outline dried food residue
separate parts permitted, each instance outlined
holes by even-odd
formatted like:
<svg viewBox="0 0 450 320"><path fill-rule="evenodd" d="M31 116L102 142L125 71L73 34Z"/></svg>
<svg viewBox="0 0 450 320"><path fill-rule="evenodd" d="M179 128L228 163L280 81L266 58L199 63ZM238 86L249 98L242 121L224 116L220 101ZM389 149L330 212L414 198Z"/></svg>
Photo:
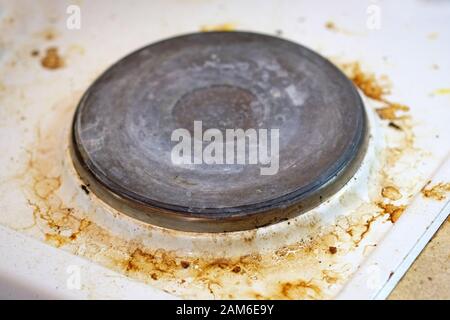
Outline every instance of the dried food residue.
<svg viewBox="0 0 450 320"><path fill-rule="evenodd" d="M345 63L341 65L341 69L364 94L368 97L381 103L384 106L374 109L382 120L390 120L390 123L396 128L401 128L398 124L393 122L393 120L404 120L409 118L409 115L401 114L402 115L397 114L398 112L403 113L409 111L409 107L402 104L389 101L385 96L390 93L390 89L385 77L377 78L373 73L364 72L358 62L352 63Z"/></svg>
<svg viewBox="0 0 450 320"><path fill-rule="evenodd" d="M41 59L41 65L45 68L53 70L61 68L64 66L64 62L63 58L59 55L58 50L59 49L55 47L51 47L46 50L45 56Z"/></svg>
<svg viewBox="0 0 450 320"><path fill-rule="evenodd" d="M342 283L352 269L333 261L340 256L350 252L360 245L374 222L382 222L387 220L373 206L370 210L374 215L342 217L336 226L331 226L308 241L295 243L281 247L274 252L258 252L230 257L210 256L206 254L188 255L176 251L147 246L138 240L127 240L113 234L108 230L89 219L89 213L77 207L76 203L67 203L58 195L64 180L59 176L49 177L46 172L49 166L53 168L60 162L52 156L52 151L46 148L32 151L27 173L31 174L32 187L29 200L34 212L35 226L44 233L44 241L99 262L108 267L177 295L186 297L209 298L318 299L331 297L329 290ZM40 136L47 140L49 135L54 135L54 130L48 126L49 134ZM226 246L226 234L225 236L219 246ZM59 148L61 144L54 141L55 148ZM82 192L81 188L76 189Z"/></svg>
<svg viewBox="0 0 450 320"><path fill-rule="evenodd" d="M376 111L377 113L380 118L384 120L398 120L403 118L405 116L399 116L396 112L402 111L404 112L409 111L409 107L396 103L391 103L386 106L387 107L377 108Z"/></svg>
<svg viewBox="0 0 450 320"><path fill-rule="evenodd" d="M276 250L260 250L268 240L260 237L255 230L241 239L240 245L253 245L256 251L228 256L203 252L194 245L190 252L162 249L158 240L158 229L148 226L147 237L128 238L120 234L116 234L105 225L104 218L95 221L99 204L93 200L94 194L85 192L78 181L74 184L67 172L63 143L65 124L69 123L77 99L72 99L66 106L54 108L48 115L52 119L39 128L36 140L29 148L30 160L21 180L32 210L34 222L27 230L50 244L99 263L112 269L176 295L188 298L316 299L331 298L337 293L357 267L348 263L343 257L358 250L363 254L367 239L376 226L397 221L406 207L382 202L377 198L361 204L358 208L339 216L335 222L330 224L308 224L308 238L279 246ZM232 235L223 234L211 239L211 245L221 250L232 249ZM288 223L291 231L306 226L294 219ZM390 188L383 190L389 200L397 197L396 193ZM89 206L80 208L79 196L88 199ZM68 189L75 193L67 198L62 196ZM376 185L391 186L381 181ZM167 232L175 238L178 234ZM382 169L389 170L388 163Z"/></svg>
<svg viewBox="0 0 450 320"><path fill-rule="evenodd" d="M428 189L426 185L421 191L422 193L425 197L434 199L439 201L445 199L448 192L450 192L450 183L439 183L429 188Z"/></svg>
<svg viewBox="0 0 450 320"><path fill-rule="evenodd" d="M393 223L397 222L400 217L403 213L406 207L403 205L396 205L387 203L379 202L378 205L383 211L384 213L389 215L390 221Z"/></svg>
<svg viewBox="0 0 450 320"><path fill-rule="evenodd" d="M383 187L381 192L382 196L389 199L394 201L402 198L402 196L400 192L396 187L392 186L385 186L387 187Z"/></svg>
<svg viewBox="0 0 450 320"><path fill-rule="evenodd" d="M379 79L377 79L373 73L364 72L361 68L360 63L355 62L353 63L346 63L341 65L342 69L358 88L360 88L366 96L375 100L382 101L384 100L384 95L388 94L390 91L387 84L382 83Z"/></svg>

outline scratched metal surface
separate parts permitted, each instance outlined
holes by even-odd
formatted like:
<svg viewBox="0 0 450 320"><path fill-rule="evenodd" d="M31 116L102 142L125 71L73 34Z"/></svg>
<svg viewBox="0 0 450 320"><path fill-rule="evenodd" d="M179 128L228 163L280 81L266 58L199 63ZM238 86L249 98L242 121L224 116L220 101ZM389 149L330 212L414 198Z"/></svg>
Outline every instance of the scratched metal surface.
<svg viewBox="0 0 450 320"><path fill-rule="evenodd" d="M1 45L0 144L2 150L0 178L0 223L3 231L2 253L11 257L0 264L1 275L18 281L27 279L28 289L37 292L45 285L37 271L53 270L48 280L51 294L92 298L121 296L120 287L109 281L96 281L88 271L99 265L117 275L117 279L129 284L130 296L139 283L151 284L147 289L136 289L140 296L158 297L158 288L179 297L198 298L254 298L321 299L339 296L375 298L390 281L405 272L405 267L395 269L401 261L419 254L415 245L427 228L432 229L447 212L442 210L447 200L428 199L420 192L447 157L450 134L447 123L449 98L445 93L449 82L449 6L443 2L415 1L406 6L404 2L379 2L383 17L380 31L366 29L367 5L360 1L304 3L300 1L230 2L225 3L180 1L142 2L80 2L83 20L81 30L68 30L65 25L67 3L63 1L2 1L0 7L2 41ZM390 119L381 119L374 109L386 107L383 101L365 98L371 131L368 152L358 173L345 187L327 202L298 218L255 230L225 234L191 234L144 225L110 208L82 187L67 152L70 120L81 95L93 80L112 63L133 50L160 39L223 23L233 24L237 29L274 34L282 30L282 36L305 45L332 59L339 67L344 62L360 62L364 69L375 73L376 77L386 74L391 84L390 92L383 98L407 105L409 109ZM73 256L85 257L82 274L83 286L77 291L68 290L65 283L68 266L80 264ZM50 70L41 63L49 47L56 47L65 64ZM24 250L28 241L36 242L37 254ZM448 182L448 174L442 174L431 183ZM394 195L383 192L387 187L396 187ZM28 254L18 257L11 254L22 250ZM256 6L260 9L259 16L251 15ZM349 74L357 83L362 78ZM99 278L106 275L107 271L99 271Z"/></svg>

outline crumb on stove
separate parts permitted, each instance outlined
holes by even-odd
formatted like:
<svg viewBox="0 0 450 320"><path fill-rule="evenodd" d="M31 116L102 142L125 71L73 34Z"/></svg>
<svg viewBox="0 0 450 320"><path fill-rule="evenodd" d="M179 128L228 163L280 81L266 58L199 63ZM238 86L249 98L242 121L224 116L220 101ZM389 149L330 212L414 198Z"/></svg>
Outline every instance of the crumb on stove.
<svg viewBox="0 0 450 320"><path fill-rule="evenodd" d="M389 122L388 126L396 130L402 131L403 129L398 125L394 122L390 121L392 122Z"/></svg>
<svg viewBox="0 0 450 320"><path fill-rule="evenodd" d="M232 270L232 272L237 273L239 273L241 270L240 266L235 266Z"/></svg>
<svg viewBox="0 0 450 320"><path fill-rule="evenodd" d="M81 184L81 188L88 196L90 192L90 190L89 192L88 186L87 186L83 184L82 186Z"/></svg>
<svg viewBox="0 0 450 320"><path fill-rule="evenodd" d="M41 60L41 65L45 68L55 70L53 69L58 69L63 67L64 66L64 62L63 58L59 55L58 50L59 49L55 47L51 47L46 50L46 54L45 55Z"/></svg>
<svg viewBox="0 0 450 320"><path fill-rule="evenodd" d="M330 246L329 248L329 252L332 254L336 254L337 252L337 248L333 246Z"/></svg>
<svg viewBox="0 0 450 320"><path fill-rule="evenodd" d="M39 55L39 50L35 49L31 51L31 56L36 57Z"/></svg>

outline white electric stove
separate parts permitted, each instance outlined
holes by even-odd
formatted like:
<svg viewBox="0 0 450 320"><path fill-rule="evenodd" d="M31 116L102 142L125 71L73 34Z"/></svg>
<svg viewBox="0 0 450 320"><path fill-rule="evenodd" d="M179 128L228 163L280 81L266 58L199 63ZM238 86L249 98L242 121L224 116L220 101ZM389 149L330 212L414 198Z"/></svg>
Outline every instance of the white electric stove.
<svg viewBox="0 0 450 320"><path fill-rule="evenodd" d="M108 299L115 298L174 299L178 298L237 299L383 299L388 295L449 213L450 165L450 130L447 123L450 118L450 3L442 1L226 1L0 1L0 66L2 70L0 80L0 165L0 298ZM71 125L74 112L83 93L100 74L125 55L151 43L178 35L201 31L233 31L237 30L268 34L302 44L329 59L346 73L358 87L368 116L369 138L364 159L353 177L335 194L307 212L294 218L255 229L222 233L190 232L155 226L132 218L106 203L78 175L70 154Z"/></svg>

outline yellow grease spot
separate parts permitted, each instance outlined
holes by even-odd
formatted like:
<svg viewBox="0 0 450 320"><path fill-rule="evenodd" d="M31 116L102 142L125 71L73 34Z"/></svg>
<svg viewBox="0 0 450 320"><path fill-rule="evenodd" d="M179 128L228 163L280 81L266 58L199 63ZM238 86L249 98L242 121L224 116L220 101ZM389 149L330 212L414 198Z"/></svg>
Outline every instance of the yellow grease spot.
<svg viewBox="0 0 450 320"><path fill-rule="evenodd" d="M207 25L201 26L200 30L203 32L220 31L228 31L226 32L234 31L236 30L236 26L232 23L222 23L224 24L214 25Z"/></svg>
<svg viewBox="0 0 450 320"><path fill-rule="evenodd" d="M437 39L439 34L437 32L433 32L429 34L428 33L427 37L429 40L433 40Z"/></svg>
<svg viewBox="0 0 450 320"><path fill-rule="evenodd" d="M385 186L387 187L383 187L381 192L382 196L391 200L396 201L394 200L399 200L402 196L398 189L392 186Z"/></svg>
<svg viewBox="0 0 450 320"><path fill-rule="evenodd" d="M438 95L443 95L450 94L450 88L440 88L442 89L438 89L434 91L433 90L433 94Z"/></svg>

